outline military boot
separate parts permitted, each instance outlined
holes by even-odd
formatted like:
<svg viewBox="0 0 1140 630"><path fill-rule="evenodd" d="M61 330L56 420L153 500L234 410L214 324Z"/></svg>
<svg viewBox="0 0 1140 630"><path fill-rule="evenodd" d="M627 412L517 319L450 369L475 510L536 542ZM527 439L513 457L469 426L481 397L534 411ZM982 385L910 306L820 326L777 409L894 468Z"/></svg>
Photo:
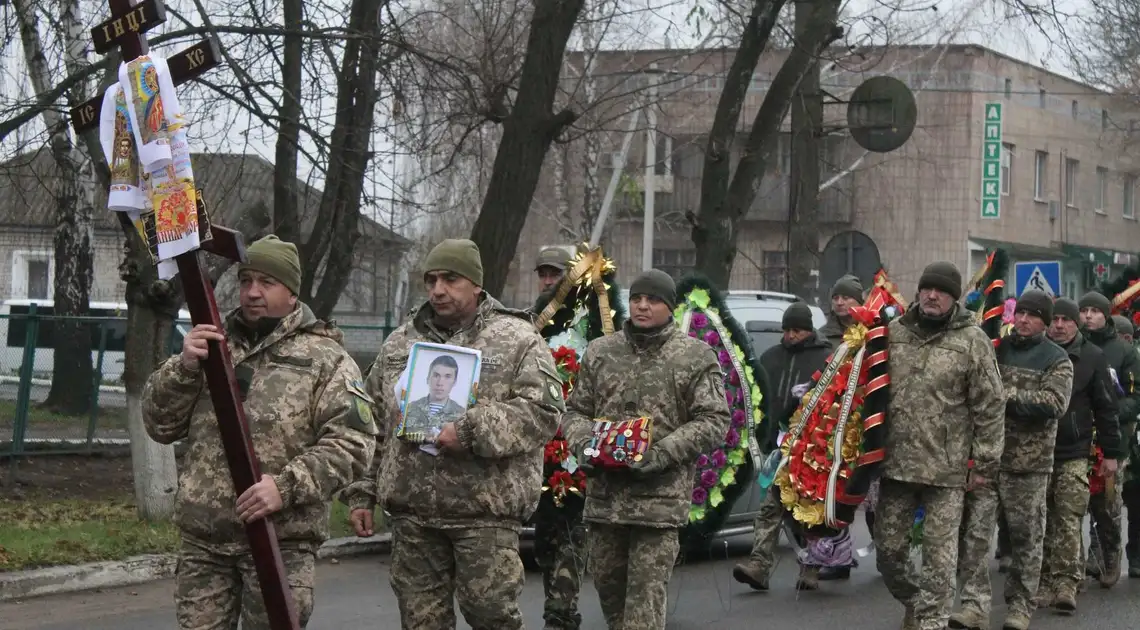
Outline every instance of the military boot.
<svg viewBox="0 0 1140 630"><path fill-rule="evenodd" d="M1104 570L1099 578L1099 582L1102 588L1111 588L1118 582L1121 574L1121 554L1118 552L1107 552L1104 558Z"/></svg>
<svg viewBox="0 0 1140 630"><path fill-rule="evenodd" d="M737 564L733 570L733 578L737 581L747 585L754 590L761 591L765 591L769 590L769 581L767 568L754 561Z"/></svg>
<svg viewBox="0 0 1140 630"><path fill-rule="evenodd" d="M1009 611L1001 629L1006 630L1028 630L1030 622L1030 615L1019 611Z"/></svg>
<svg viewBox="0 0 1140 630"><path fill-rule="evenodd" d="M964 630L988 630L989 624L988 617L974 609L964 609L950 616L949 623L949 628Z"/></svg>
<svg viewBox="0 0 1140 630"><path fill-rule="evenodd" d="M809 591L814 591L819 589L819 567L801 566L800 573L796 585L796 590Z"/></svg>
<svg viewBox="0 0 1140 630"><path fill-rule="evenodd" d="M1034 605L1038 608L1048 608L1053 602L1058 591L1053 585L1041 583L1033 600Z"/></svg>
<svg viewBox="0 0 1140 630"><path fill-rule="evenodd" d="M1050 604L1053 609L1064 614L1073 614L1076 610L1076 588L1071 585L1064 585L1057 589L1055 596Z"/></svg>

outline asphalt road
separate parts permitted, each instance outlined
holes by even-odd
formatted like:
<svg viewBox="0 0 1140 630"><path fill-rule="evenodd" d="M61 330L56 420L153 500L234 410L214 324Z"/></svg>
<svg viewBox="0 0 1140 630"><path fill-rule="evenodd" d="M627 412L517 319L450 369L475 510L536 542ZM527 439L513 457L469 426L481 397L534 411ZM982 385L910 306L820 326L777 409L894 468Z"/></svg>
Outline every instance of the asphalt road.
<svg viewBox="0 0 1140 630"><path fill-rule="evenodd" d="M903 609L889 595L875 569L872 555L846 582L828 583L818 592L796 594L793 588L796 566L790 549L784 546L770 593L756 593L731 580L731 567L748 548L749 540L734 540L713 554L720 557L689 560L676 570L670 586L669 630L749 630L760 628L871 630L897 629ZM171 580L122 589L52 597L0 604L0 626L7 630L174 630ZM321 564L318 569L317 606L309 625L309 630L339 630L345 628L400 628L397 606L388 583L386 557L371 556ZM1081 609L1075 617L1062 617L1040 610L1032 621L1034 630L1102 630L1140 627L1140 580L1123 578L1113 590L1105 591L1094 585L1079 601ZM542 628L542 589L538 574L528 574L522 605L528 629ZM593 586L585 585L581 607L584 618L582 630L606 630ZM994 565L995 602L999 602L1002 579ZM993 628L1000 628L1004 606L994 609ZM867 536L864 530L857 537L862 545ZM470 628L461 621L458 628Z"/></svg>

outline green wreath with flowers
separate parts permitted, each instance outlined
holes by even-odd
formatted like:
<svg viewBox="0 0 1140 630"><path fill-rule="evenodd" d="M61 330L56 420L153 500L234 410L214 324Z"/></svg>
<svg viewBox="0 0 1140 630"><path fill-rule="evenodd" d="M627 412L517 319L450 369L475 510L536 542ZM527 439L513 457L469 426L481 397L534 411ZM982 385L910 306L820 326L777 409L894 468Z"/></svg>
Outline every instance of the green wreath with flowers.
<svg viewBox="0 0 1140 630"><path fill-rule="evenodd" d="M682 332L709 345L716 353L724 376L725 394L732 420L722 443L715 450L700 455L697 462L687 530L688 535L709 536L720 528L735 502L748 488L753 478L757 462L763 461L757 435L763 435L765 378L746 331L731 315L720 292L707 280L697 275L682 279L678 286L679 301L673 315Z"/></svg>

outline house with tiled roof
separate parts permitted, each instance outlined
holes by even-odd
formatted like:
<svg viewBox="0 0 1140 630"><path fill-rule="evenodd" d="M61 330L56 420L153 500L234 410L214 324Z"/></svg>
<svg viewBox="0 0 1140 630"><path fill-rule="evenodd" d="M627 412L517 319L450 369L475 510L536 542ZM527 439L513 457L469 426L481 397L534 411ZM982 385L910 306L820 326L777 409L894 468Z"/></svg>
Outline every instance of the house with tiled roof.
<svg viewBox="0 0 1140 630"><path fill-rule="evenodd" d="M58 171L48 149L22 154L0 165L0 299L51 299L54 289L53 233L55 228L54 182L58 180ZM390 311L393 322L398 321L407 291L407 280L403 258L411 244L409 240L363 215L356 247L356 268L332 316L338 323L349 325L382 325ZM196 183L204 190L209 207L273 207L273 164L256 155L213 153L192 156ZM113 213L105 209L105 194L101 194L94 215L94 269L91 302L124 303L125 285L119 276L124 236ZM321 191L298 180L297 185L302 211L302 232L308 235L318 215ZM218 287L219 308L237 306L233 280L224 277ZM364 333L353 346L379 345Z"/></svg>

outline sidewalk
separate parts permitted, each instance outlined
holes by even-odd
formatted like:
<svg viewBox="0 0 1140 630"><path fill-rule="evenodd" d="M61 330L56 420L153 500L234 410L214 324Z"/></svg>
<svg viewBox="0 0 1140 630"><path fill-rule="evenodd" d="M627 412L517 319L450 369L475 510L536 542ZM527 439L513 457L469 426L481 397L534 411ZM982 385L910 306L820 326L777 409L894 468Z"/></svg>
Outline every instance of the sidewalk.
<svg viewBox="0 0 1140 630"><path fill-rule="evenodd" d="M0 601L9 601L41 596L132 585L172 577L176 567L176 557L172 554L138 556L121 561L107 562L0 573ZM390 534L382 534L367 538L346 537L328 540L319 550L318 557L322 559L371 554L381 554L390 552Z"/></svg>

